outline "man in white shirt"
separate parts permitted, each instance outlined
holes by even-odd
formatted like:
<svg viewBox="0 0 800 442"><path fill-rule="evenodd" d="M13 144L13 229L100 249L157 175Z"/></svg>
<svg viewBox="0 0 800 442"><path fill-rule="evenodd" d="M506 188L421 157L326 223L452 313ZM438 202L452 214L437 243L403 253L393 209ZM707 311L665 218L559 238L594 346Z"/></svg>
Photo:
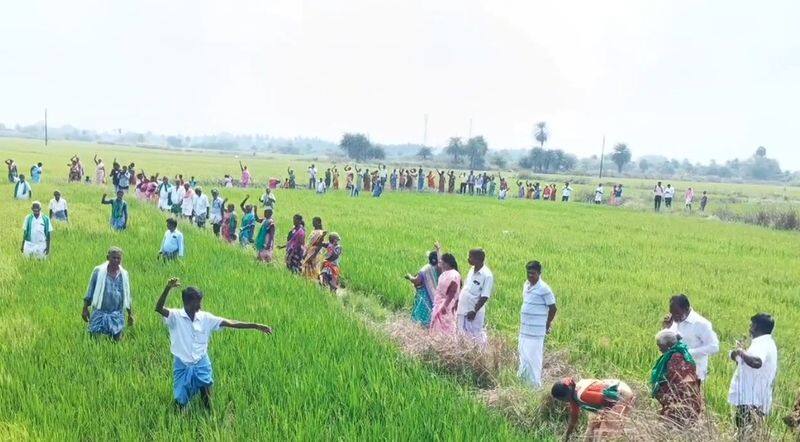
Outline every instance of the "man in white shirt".
<svg viewBox="0 0 800 442"><path fill-rule="evenodd" d="M317 184L317 170L314 164L313 164L309 167L308 171L309 175L309 189L315 189L315 188Z"/></svg>
<svg viewBox="0 0 800 442"><path fill-rule="evenodd" d="M212 198L209 218L212 225L213 232L216 237L220 235L222 219L223 215L224 207L227 200L221 198L217 189L212 189Z"/></svg>
<svg viewBox="0 0 800 442"><path fill-rule="evenodd" d="M44 259L49 254L50 246L51 233L53 229L49 218L41 213L41 205L39 201L34 201L31 208L32 213L27 215L23 222L23 237L20 250L24 256Z"/></svg>
<svg viewBox="0 0 800 442"><path fill-rule="evenodd" d="M177 228L177 220L171 217L166 221L167 229L163 237L161 248L159 253L159 257L165 260L169 260L183 257L185 252L184 239L183 234Z"/></svg>
<svg viewBox="0 0 800 442"><path fill-rule="evenodd" d="M193 396L200 392L205 408L211 409L211 388L213 384L212 366L207 354L211 333L223 327L237 329L254 329L266 334L272 334L272 329L266 325L228 320L201 310L203 293L194 287L188 287L182 291L183 309L168 309L164 307L168 294L172 288L181 287L178 278L171 278L158 300L155 309L162 316L169 331L171 352L174 358L174 366L173 397L178 408L184 409Z"/></svg>
<svg viewBox="0 0 800 442"><path fill-rule="evenodd" d="M603 193L603 188L602 184L603 183L599 184L595 191L594 203L596 204L600 204L602 203Z"/></svg>
<svg viewBox="0 0 800 442"><path fill-rule="evenodd" d="M564 188L562 192L562 202L568 202L571 196L572 189L569 182L566 182Z"/></svg>
<svg viewBox="0 0 800 442"><path fill-rule="evenodd" d="M276 198L274 194L270 188L266 188L265 193L261 197L260 201L264 205L264 209L268 209L273 211L274 214L276 202Z"/></svg>
<svg viewBox="0 0 800 442"><path fill-rule="evenodd" d="M665 207L667 208L671 208L672 206L672 201L674 197L675 191L675 189L671 187L671 184L667 184L667 186L663 193L664 195L664 199Z"/></svg>
<svg viewBox="0 0 800 442"><path fill-rule="evenodd" d="M526 264L527 278L524 284L522 293L523 301L521 312L521 321L518 350L519 356L519 364L518 375L533 386L539 388L542 384L541 377L543 362L544 341L546 336L550 331L552 322L556 314L556 299L548 284L540 278L542 268L539 261L531 261Z"/></svg>
<svg viewBox="0 0 800 442"><path fill-rule="evenodd" d="M156 191L158 198L158 206L160 210L165 211L170 211L171 207L170 196L173 190L172 186L170 185L168 177L164 176Z"/></svg>
<svg viewBox="0 0 800 442"><path fill-rule="evenodd" d="M735 423L741 438L756 432L770 412L773 398L773 389L777 371L778 351L772 336L774 325L774 320L770 314L760 313L751 318L750 334L752 338L750 346L745 350L742 343L737 342L737 348L730 353L730 358L738 365L731 381L728 400L730 404L736 408Z"/></svg>
<svg viewBox="0 0 800 442"><path fill-rule="evenodd" d="M494 283L493 275L489 268L485 266L485 252L481 249L472 249L469 253L468 263L472 266L466 278L463 282L458 302L456 327L458 331L470 337L482 346L486 345L487 339L484 328L485 316L485 304L491 296Z"/></svg>
<svg viewBox="0 0 800 442"><path fill-rule="evenodd" d="M316 191L318 194L324 194L326 191L326 186L325 182L321 179L319 179L318 182L317 186Z"/></svg>
<svg viewBox="0 0 800 442"><path fill-rule="evenodd" d="M381 183L382 186L385 186L388 175L388 172L385 165L381 165L379 171L379 176Z"/></svg>
<svg viewBox="0 0 800 442"><path fill-rule="evenodd" d="M67 201L61 197L60 193L57 189L54 193L54 198L50 200L49 207L49 215L51 220L64 221L68 221L68 210Z"/></svg>
<svg viewBox="0 0 800 442"><path fill-rule="evenodd" d="M709 363L709 357L719 352L719 340L717 335L714 331L711 323L691 308L690 302L687 296L682 294L671 297L669 306L670 314L664 319L663 328L671 330L679 334L682 341L688 346L690 355L695 359L697 377L701 383L707 378Z"/></svg>
<svg viewBox="0 0 800 442"><path fill-rule="evenodd" d="M202 188L198 186L195 190L195 196L193 202L193 217L194 221L199 228L204 228L207 218L209 217L210 205L207 195L203 194Z"/></svg>
<svg viewBox="0 0 800 442"><path fill-rule="evenodd" d="M181 205L181 213L183 217L191 219L193 214L194 206L194 192L187 181L179 190L181 191L177 194L180 196L179 204Z"/></svg>

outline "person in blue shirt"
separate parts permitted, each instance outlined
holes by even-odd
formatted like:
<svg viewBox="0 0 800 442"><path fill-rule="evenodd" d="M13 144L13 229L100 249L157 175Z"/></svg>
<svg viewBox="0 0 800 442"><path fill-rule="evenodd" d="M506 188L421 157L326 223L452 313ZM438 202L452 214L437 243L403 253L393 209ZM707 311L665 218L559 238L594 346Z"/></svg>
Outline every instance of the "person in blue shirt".
<svg viewBox="0 0 800 442"><path fill-rule="evenodd" d="M170 260L183 257L185 252L184 239L183 235L177 228L177 220L171 217L166 221L167 231L165 232L161 247L158 257L166 260Z"/></svg>
<svg viewBox="0 0 800 442"><path fill-rule="evenodd" d="M41 177L43 169L43 165L40 161L37 165L32 166L30 171L32 184L33 183L38 184L41 182Z"/></svg>

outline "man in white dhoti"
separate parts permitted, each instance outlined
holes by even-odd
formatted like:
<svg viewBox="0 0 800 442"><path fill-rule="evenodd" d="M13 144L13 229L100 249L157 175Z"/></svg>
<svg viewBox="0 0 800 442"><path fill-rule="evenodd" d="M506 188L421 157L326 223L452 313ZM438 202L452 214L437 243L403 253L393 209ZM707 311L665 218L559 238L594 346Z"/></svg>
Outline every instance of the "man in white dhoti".
<svg viewBox="0 0 800 442"><path fill-rule="evenodd" d="M549 285L541 279L542 266L538 261L531 261L526 264L527 279L523 286L523 302L521 310L521 323L518 349L519 355L519 364L518 375L533 386L539 388L542 384L541 376L542 372L544 344L545 337L550 331L552 322L556 314L556 299Z"/></svg>
<svg viewBox="0 0 800 442"><path fill-rule="evenodd" d="M22 226L23 232L23 238L20 251L27 257L31 257L43 259L49 254L50 248L51 233L53 229L49 217L41 213L41 205L39 201L34 201L31 208L32 213L26 216Z"/></svg>

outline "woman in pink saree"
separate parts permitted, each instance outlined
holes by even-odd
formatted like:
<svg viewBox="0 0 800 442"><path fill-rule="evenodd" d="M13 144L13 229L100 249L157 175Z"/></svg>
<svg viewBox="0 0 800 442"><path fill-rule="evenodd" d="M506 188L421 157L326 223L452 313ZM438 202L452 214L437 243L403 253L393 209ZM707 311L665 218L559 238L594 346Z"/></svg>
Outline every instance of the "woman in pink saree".
<svg viewBox="0 0 800 442"><path fill-rule="evenodd" d="M251 174L246 165L242 165L241 161L240 160L241 178L241 183L242 187L246 188L250 186L251 180Z"/></svg>
<svg viewBox="0 0 800 442"><path fill-rule="evenodd" d="M461 282L461 278L458 269L457 262L454 256L449 253L444 253L439 260L442 270L435 292L434 302L430 327L431 333L455 334L456 313Z"/></svg>

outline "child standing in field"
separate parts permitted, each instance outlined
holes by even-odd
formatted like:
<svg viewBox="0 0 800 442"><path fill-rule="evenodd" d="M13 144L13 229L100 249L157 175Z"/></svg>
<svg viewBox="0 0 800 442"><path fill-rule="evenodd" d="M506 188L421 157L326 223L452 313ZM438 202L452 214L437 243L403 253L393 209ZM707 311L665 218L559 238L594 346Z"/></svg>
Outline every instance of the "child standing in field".
<svg viewBox="0 0 800 442"><path fill-rule="evenodd" d="M700 210L701 212L705 212L705 209L708 201L707 192L708 191L703 191L703 192L700 203Z"/></svg>
<svg viewBox="0 0 800 442"><path fill-rule="evenodd" d="M329 235L329 243L324 243L323 245L326 251L326 257L323 263L320 275L320 283L334 292L339 288L339 282L340 274L339 261L342 251L339 234L334 232ZM379 181L376 185L381 185Z"/></svg>
<svg viewBox="0 0 800 442"><path fill-rule="evenodd" d="M184 238L182 233L177 228L177 220L173 218L169 218L166 222L167 228L163 238L159 256L165 260L172 260L178 258L182 258L184 255Z"/></svg>
<svg viewBox="0 0 800 442"><path fill-rule="evenodd" d="M272 334L272 329L265 325L224 319L202 310L203 293L195 287L188 287L182 291L183 309L168 309L164 307L168 294L172 288L181 287L178 278L170 278L155 306L155 310L164 317L164 322L169 331L171 352L174 358L173 381L173 397L178 408L184 410L193 396L200 392L203 404L207 409L211 409L211 391L213 384L213 374L211 362L207 353L211 333L217 331L221 328L246 329L257 330L265 334Z"/></svg>
<svg viewBox="0 0 800 442"><path fill-rule="evenodd" d="M112 229L119 231L126 229L127 225L128 214L127 203L123 200L124 192L123 190L117 190L116 195L118 196L113 200L106 200L107 194L104 193L101 200L101 204L107 205L111 205L112 210L111 214L110 223Z"/></svg>

